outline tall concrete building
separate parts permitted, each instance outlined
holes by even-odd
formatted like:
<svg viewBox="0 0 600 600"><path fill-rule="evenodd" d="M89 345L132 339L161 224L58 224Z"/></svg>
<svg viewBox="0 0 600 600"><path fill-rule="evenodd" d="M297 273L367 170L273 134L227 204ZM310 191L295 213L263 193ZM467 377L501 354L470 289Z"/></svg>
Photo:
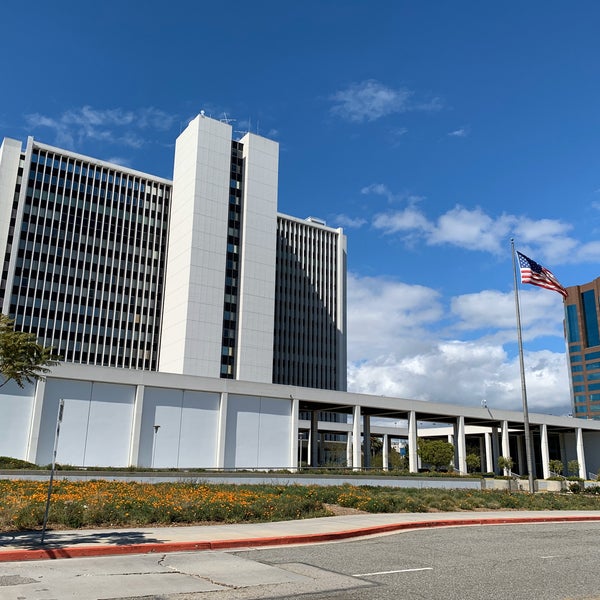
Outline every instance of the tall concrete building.
<svg viewBox="0 0 600 600"><path fill-rule="evenodd" d="M302 220L277 213L278 173L278 143L250 133L237 141L232 139L232 126L199 114L177 138L172 181L43 144L29 137L25 149L17 140L5 139L0 149L0 305L3 313L13 316L17 329L35 333L43 345L51 345L69 362L340 390L346 390L346 239L341 229L333 229L316 219Z"/></svg>
<svg viewBox="0 0 600 600"><path fill-rule="evenodd" d="M600 290L600 277L584 285L568 287L565 302L565 333L567 345L573 407L573 416L583 418L600 419L600 316L599 312Z"/></svg>

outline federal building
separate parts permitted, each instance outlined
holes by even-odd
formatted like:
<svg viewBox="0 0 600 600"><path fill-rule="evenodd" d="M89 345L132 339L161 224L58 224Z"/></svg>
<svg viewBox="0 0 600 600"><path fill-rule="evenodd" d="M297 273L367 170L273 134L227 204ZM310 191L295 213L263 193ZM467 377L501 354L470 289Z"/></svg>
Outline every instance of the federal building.
<svg viewBox="0 0 600 600"><path fill-rule="evenodd" d="M28 139L26 143L5 138L0 149L0 310L14 319L16 330L34 333L43 345L54 347L63 360L45 379L21 389L12 382L0 387L0 453L44 465L51 461L59 402L64 404L57 462L79 466L122 466L221 469L296 469L301 462L315 466L329 462L327 440L343 446L342 462L355 468L370 465L370 437L382 436L385 459L391 439L406 440L410 470L417 470L417 438L431 422L452 425L457 470L466 471L466 440L471 430L481 445L482 470L494 470L497 457L511 452L522 466L523 424L520 413L469 408L439 403L347 393L346 388L346 236L317 218L287 216L277 211L279 150L276 142L251 133L233 140L231 125L200 113L176 139L172 181ZM546 473L548 459L577 459L582 475L600 468L600 422L532 414L539 474Z"/></svg>

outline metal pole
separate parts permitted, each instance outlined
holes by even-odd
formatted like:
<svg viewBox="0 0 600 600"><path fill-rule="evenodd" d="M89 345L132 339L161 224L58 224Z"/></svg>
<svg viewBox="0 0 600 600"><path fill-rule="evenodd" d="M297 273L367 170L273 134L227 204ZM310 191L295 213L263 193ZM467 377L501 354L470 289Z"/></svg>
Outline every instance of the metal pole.
<svg viewBox="0 0 600 600"><path fill-rule="evenodd" d="M40 543L44 545L44 540L46 531L50 505L50 504L56 461L58 442L64 407L64 399L60 399L59 404L55 434L50 477L46 503L41 536Z"/></svg>
<svg viewBox="0 0 600 600"><path fill-rule="evenodd" d="M514 239L511 237L511 245L513 269L515 298L519 359L520 369L523 412L526 459L528 472L529 486L530 493L534 493L534 483L532 453L532 449L529 422L526 386L523 353L522 335L520 313L517 276L516 260L514 244Z"/></svg>

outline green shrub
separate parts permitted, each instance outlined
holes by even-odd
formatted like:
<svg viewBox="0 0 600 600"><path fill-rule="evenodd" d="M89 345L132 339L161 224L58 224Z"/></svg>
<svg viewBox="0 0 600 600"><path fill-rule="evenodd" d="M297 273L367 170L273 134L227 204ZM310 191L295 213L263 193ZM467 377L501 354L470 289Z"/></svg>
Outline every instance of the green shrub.
<svg viewBox="0 0 600 600"><path fill-rule="evenodd" d="M36 465L27 461L22 460L10 457L0 456L0 469L6 470L19 469L37 469L40 468Z"/></svg>

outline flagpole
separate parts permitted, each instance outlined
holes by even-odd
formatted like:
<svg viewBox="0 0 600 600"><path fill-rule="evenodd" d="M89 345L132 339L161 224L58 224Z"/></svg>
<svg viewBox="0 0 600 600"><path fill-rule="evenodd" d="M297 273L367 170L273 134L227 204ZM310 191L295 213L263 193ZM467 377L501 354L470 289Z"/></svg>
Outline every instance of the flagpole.
<svg viewBox="0 0 600 600"><path fill-rule="evenodd" d="M511 238L511 245L513 269L517 330L521 385L523 411L524 429L526 456L530 493L534 493L534 482L531 438L530 433L528 409L524 363L521 325L519 301L517 273L515 251L514 242L514 238Z"/></svg>

